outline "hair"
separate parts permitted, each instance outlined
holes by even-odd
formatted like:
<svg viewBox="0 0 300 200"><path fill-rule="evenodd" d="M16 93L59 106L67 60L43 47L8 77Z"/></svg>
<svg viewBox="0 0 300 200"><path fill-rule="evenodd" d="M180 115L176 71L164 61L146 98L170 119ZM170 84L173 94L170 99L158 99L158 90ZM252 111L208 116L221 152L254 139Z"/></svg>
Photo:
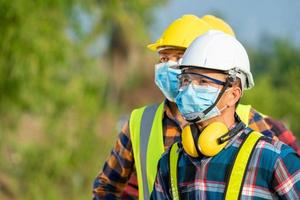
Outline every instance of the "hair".
<svg viewBox="0 0 300 200"><path fill-rule="evenodd" d="M231 87L234 86L236 86L240 88L242 93L243 93L242 85L241 80L240 78L236 78L236 80L232 83ZM238 105L240 101L241 97L240 97L238 101L236 102L235 107L235 109ZM242 94L241 95L242 97Z"/></svg>

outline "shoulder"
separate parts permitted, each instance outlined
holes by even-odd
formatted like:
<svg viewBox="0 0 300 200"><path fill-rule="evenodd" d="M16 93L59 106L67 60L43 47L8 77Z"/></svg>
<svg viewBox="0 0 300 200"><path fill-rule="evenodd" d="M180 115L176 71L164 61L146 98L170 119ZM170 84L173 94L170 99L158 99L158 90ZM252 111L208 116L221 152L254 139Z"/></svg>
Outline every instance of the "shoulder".
<svg viewBox="0 0 300 200"><path fill-rule="evenodd" d="M264 137L259 140L252 153L251 159L249 163L249 172L246 179L252 184L251 180L252 180L253 175L258 178L254 181L261 186L264 185L264 187L269 188L275 191L281 196L285 195L286 192L292 194L300 185L300 159L296 153L292 148L280 141L275 140L267 137Z"/></svg>
<svg viewBox="0 0 300 200"><path fill-rule="evenodd" d="M252 107L251 108L249 114L249 127L256 131L260 132L261 133L265 136L269 137L273 137L274 136L274 132L271 130L271 126L267 123L265 119L265 115L262 114Z"/></svg>
<svg viewBox="0 0 300 200"><path fill-rule="evenodd" d="M131 129L133 125L134 126L138 128L137 125L139 125L142 119L143 113L144 113L146 109L154 108L160 105L157 103L155 104L145 105L134 109L132 110L129 118L129 125Z"/></svg>
<svg viewBox="0 0 300 200"><path fill-rule="evenodd" d="M272 140L272 145L276 151L277 155L278 153L278 158L286 162L291 163L295 162L298 163L299 168L300 166L300 158L293 148L292 148L286 144L280 141L276 140Z"/></svg>
<svg viewBox="0 0 300 200"><path fill-rule="evenodd" d="M250 113L249 114L251 119L254 120L259 120L264 118L263 114L262 114L254 108L252 107L251 106Z"/></svg>
<svg viewBox="0 0 300 200"><path fill-rule="evenodd" d="M143 106L142 106L135 108L131 111L131 115L132 115L138 112L143 112L146 107L150 105L145 105Z"/></svg>
<svg viewBox="0 0 300 200"><path fill-rule="evenodd" d="M276 140L270 137L268 137L263 134L263 137L260 138L255 146L254 151L255 154L259 154L259 157L263 156L271 159L274 161L278 158L280 158L284 157L289 154L293 154L297 155L295 151L289 146L282 142L278 140ZM242 143L254 130L249 127L247 127L244 131L244 132L240 137L240 143Z"/></svg>
<svg viewBox="0 0 300 200"><path fill-rule="evenodd" d="M271 139L272 138L263 137L257 144L256 148L266 152L269 154L272 154L274 156L280 155L281 151L282 145L284 145L283 143L279 142L277 142Z"/></svg>
<svg viewBox="0 0 300 200"><path fill-rule="evenodd" d="M298 163L298 164L300 168L300 159L296 152L291 147L280 141L267 137L263 137L257 144L256 146L256 150L260 152L261 156L262 159L267 161L263 163L268 163L268 162L275 167L276 163L281 162L287 163L287 165L288 165L294 162Z"/></svg>
<svg viewBox="0 0 300 200"><path fill-rule="evenodd" d="M164 111L168 106L166 103L166 101L164 101L160 103L155 103L147 105L146 105L133 109L130 115L130 119L131 121L135 119L132 118L141 117L145 110L151 111L155 111L160 108L163 108L160 110Z"/></svg>
<svg viewBox="0 0 300 200"><path fill-rule="evenodd" d="M280 141L269 137L263 136L260 140L257 145L257 148L260 148L273 153L280 156L284 155L288 153L295 153L295 152L291 147Z"/></svg>
<svg viewBox="0 0 300 200"><path fill-rule="evenodd" d="M146 108L150 108L154 107L163 106L165 108L169 107L168 106L168 104L166 100L165 101L153 103L151 103L147 105L139 106L133 109L132 112L143 110Z"/></svg>

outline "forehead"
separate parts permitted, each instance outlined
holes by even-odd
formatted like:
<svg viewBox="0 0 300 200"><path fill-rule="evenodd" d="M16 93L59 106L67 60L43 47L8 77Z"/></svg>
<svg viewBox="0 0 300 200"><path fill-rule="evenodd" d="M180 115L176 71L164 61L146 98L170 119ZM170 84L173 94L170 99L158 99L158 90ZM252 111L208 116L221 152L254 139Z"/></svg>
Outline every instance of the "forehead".
<svg viewBox="0 0 300 200"><path fill-rule="evenodd" d="M175 49L165 49L158 51L158 53L160 56L175 55L183 55L185 51L185 49L179 49L173 48Z"/></svg>
<svg viewBox="0 0 300 200"><path fill-rule="evenodd" d="M207 75L207 76L221 80L225 80L227 77L227 76L224 72L216 70L207 69L201 68L192 67L188 67L186 68L182 68L183 72L189 73L190 72L200 74Z"/></svg>

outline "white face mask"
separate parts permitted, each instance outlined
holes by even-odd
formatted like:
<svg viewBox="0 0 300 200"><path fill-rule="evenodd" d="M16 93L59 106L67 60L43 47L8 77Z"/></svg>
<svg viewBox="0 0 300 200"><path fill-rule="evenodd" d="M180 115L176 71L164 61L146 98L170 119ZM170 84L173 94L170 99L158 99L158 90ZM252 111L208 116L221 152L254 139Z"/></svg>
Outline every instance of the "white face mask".
<svg viewBox="0 0 300 200"><path fill-rule="evenodd" d="M171 67L174 66L178 66L178 63L173 61L168 61L168 62L156 64L155 67L155 82L156 84L160 89L166 98L170 101L174 102L174 100L178 93L179 82L177 78L177 77L181 72L181 70L173 68Z"/></svg>

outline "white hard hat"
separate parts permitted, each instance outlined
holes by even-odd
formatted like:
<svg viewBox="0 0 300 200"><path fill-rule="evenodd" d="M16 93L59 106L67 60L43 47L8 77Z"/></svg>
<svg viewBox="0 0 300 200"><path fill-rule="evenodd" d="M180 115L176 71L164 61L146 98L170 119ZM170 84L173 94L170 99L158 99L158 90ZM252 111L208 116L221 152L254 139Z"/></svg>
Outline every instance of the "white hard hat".
<svg viewBox="0 0 300 200"><path fill-rule="evenodd" d="M242 89L249 89L253 87L254 83L252 75L250 69L249 59L246 51L240 42L233 37L225 33L218 31L212 30L214 31L209 31L205 34L195 39L187 49L184 54L182 59L181 68L188 67L188 66L199 67L209 69L226 71L228 73L236 76L241 79Z"/></svg>

